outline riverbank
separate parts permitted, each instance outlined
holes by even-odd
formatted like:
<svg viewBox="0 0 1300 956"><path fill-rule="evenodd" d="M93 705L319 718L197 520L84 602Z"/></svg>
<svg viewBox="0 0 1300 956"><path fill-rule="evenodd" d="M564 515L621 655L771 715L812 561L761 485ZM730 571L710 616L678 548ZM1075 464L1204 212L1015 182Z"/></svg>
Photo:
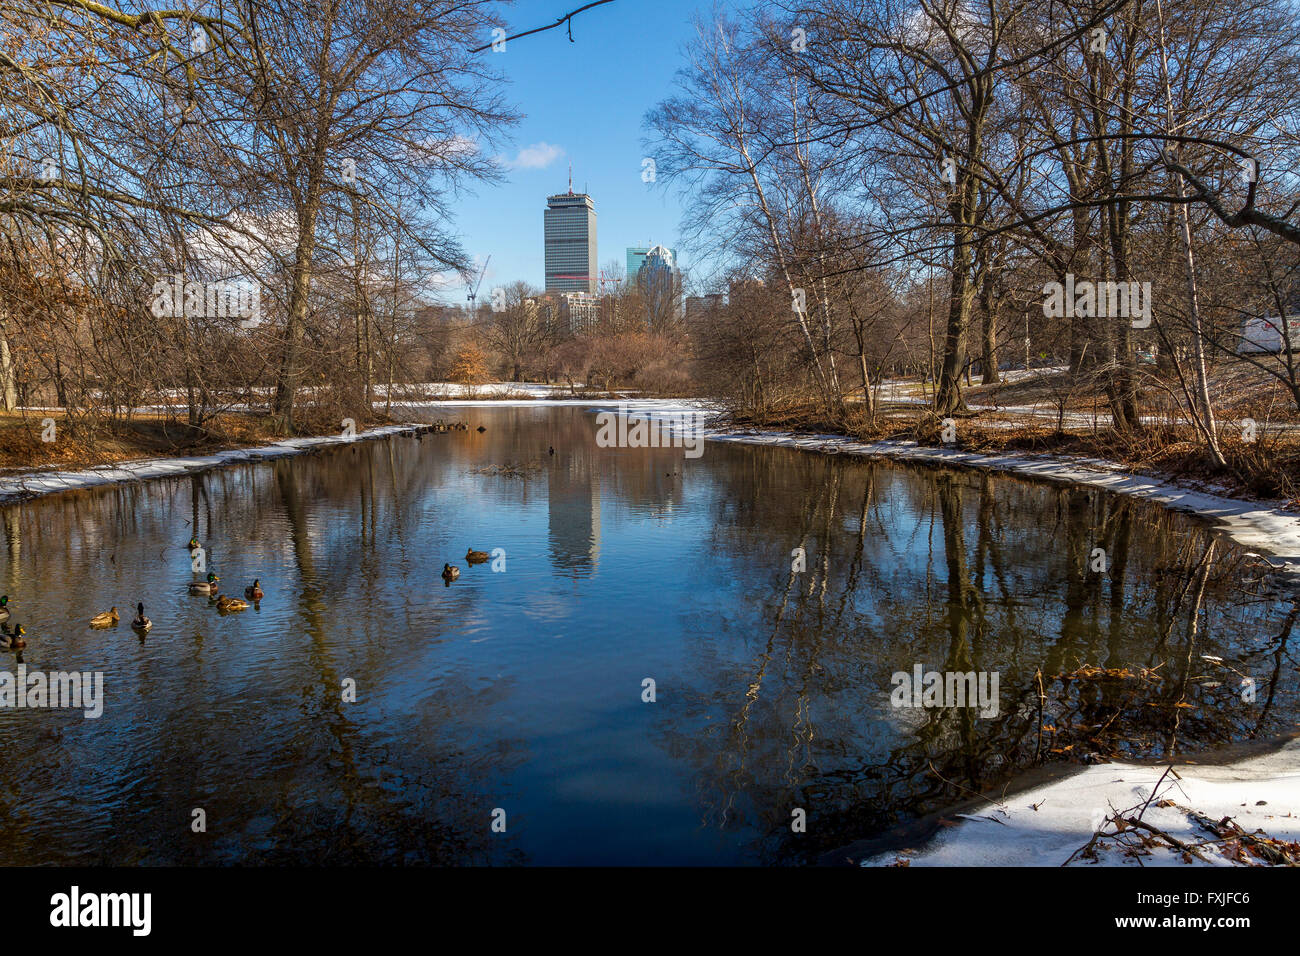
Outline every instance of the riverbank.
<svg viewBox="0 0 1300 956"><path fill-rule="evenodd" d="M911 439L893 438L865 441L841 434L757 428L730 423L703 428L706 440L797 448L802 450L941 467L968 468L1099 489L1151 501L1208 520L1239 545L1258 552L1281 570L1300 575L1300 513L1290 501L1231 496L1209 482L1144 471L1133 465L1096 457L1042 453L1014 449L993 453L969 450L959 445L925 444ZM228 464L280 456L349 441L412 432L422 425L391 425L358 432L354 439L333 435L298 438L223 449L197 456L184 454L133 458L75 470L38 469L0 475L0 502L96 485L187 473ZM429 414L441 408L579 406L594 412L624 408L631 413L694 422L722 419L722 412L705 402L664 399L555 398L514 396L495 399L439 399L402 403L399 410Z"/></svg>
<svg viewBox="0 0 1300 956"><path fill-rule="evenodd" d="M823 863L874 867L903 866L1233 866L1300 865L1300 739L1291 739L1281 747L1228 763L1216 764L1184 760L1174 765L1100 764L1047 784L1023 789L1011 796L980 798L912 827L887 850L876 849L886 841L865 842L827 856Z"/></svg>
<svg viewBox="0 0 1300 956"><path fill-rule="evenodd" d="M353 433L299 437L243 447L229 448L202 455L170 455L163 457L136 457L80 469L45 469L23 470L0 474L0 503L25 500L45 495L106 485L196 473L232 464L270 460L367 440L426 433L431 427L421 424L396 424L375 427Z"/></svg>

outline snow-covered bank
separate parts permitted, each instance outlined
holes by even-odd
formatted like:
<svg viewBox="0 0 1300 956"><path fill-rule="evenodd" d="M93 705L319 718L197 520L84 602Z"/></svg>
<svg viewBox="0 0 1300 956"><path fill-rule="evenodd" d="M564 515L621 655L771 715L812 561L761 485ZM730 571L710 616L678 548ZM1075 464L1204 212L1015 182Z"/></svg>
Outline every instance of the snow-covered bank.
<svg viewBox="0 0 1300 956"><path fill-rule="evenodd" d="M442 407L528 407L537 408L573 406L617 410L620 404L632 410L659 409L678 413L692 411L698 412L706 408L706 404L678 399L644 399L611 397L591 398L552 397L531 398L515 397L489 398L459 398L433 397L421 399L405 397L394 397L393 408L426 410ZM565 394L568 390L555 389L555 395ZM382 406L382 401L376 400L375 405Z"/></svg>
<svg viewBox="0 0 1300 956"><path fill-rule="evenodd" d="M1139 766L1121 763L1094 765L1071 777L980 806L946 821L924 847L878 854L861 861L862 866L1003 866L1160 865L1258 865L1300 858L1300 763L1300 740L1293 740L1280 750L1225 765L1179 765L1166 775L1167 766Z"/></svg>
<svg viewBox="0 0 1300 956"><path fill-rule="evenodd" d="M424 426L411 424L379 427L357 433L353 436L323 436L289 439L269 445L228 450L202 456L155 458L134 460L80 470L62 471L39 471L0 477L0 502L25 499L63 491L75 490L102 485L189 474L231 464L285 457L324 447L349 444L359 441L414 433Z"/></svg>

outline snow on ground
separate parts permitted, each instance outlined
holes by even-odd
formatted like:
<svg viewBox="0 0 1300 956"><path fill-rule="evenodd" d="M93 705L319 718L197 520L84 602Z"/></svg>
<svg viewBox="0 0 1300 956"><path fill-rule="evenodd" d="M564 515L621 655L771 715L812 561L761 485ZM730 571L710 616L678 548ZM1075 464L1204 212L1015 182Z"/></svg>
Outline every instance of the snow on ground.
<svg viewBox="0 0 1300 956"><path fill-rule="evenodd" d="M541 399L559 397L570 393L568 386L531 383L497 382L474 386L451 383L423 383L412 385L393 386L394 402L401 401L408 396L419 396L431 399L466 399L475 400L492 397ZM375 395L386 396L387 390L386 385L376 385Z"/></svg>
<svg viewBox="0 0 1300 956"><path fill-rule="evenodd" d="M459 408L476 406L491 407L588 407L597 412L608 411L617 412L620 408L649 417L678 418L693 416L707 418L721 413L708 402L677 399L646 399L611 397L597 398L554 398L481 400L465 399L440 399L416 402L394 399L394 407L404 409L433 409L441 407Z"/></svg>
<svg viewBox="0 0 1300 956"><path fill-rule="evenodd" d="M0 476L0 502L101 485L186 474L234 463L257 461L294 455L316 448L346 444L362 440L412 433L414 425L380 427L357 433L353 437L327 436L290 439L264 446L228 450L205 456L156 458L135 460L74 471L42 471Z"/></svg>
<svg viewBox="0 0 1300 956"><path fill-rule="evenodd" d="M1300 847L1285 845L1300 842L1300 740L1294 740L1280 750L1227 765L1181 765L1166 776L1167 766L1141 766L1119 763L1092 766L1071 777L981 806L946 822L926 846L882 853L862 861L861 866L1052 866L1111 865L1261 865L1274 850L1300 862ZM1097 833L1101 833L1091 851L1081 853ZM1227 817L1248 836L1240 837Z"/></svg>

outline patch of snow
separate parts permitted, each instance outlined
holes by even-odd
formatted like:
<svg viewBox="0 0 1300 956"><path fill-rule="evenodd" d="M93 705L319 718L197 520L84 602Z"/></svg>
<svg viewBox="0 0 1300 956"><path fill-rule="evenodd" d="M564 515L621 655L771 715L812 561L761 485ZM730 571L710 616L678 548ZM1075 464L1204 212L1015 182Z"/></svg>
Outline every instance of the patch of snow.
<svg viewBox="0 0 1300 956"><path fill-rule="evenodd" d="M1216 822L1228 817L1249 834L1259 830L1275 840L1300 841L1300 741L1292 741L1279 751L1225 765L1180 765L1160 782L1168 767L1117 763L1092 766L1071 777L969 811L956 825L940 830L928 844L920 849L884 853L862 861L862 866L888 866L905 860L908 866L1054 866L1110 865L1181 866L1188 862L1182 851L1138 828L1121 828L1109 819L1118 814L1151 825L1184 845L1195 846L1204 859L1189 857L1195 865L1233 865L1234 861L1216 848L1217 839L1190 810ZM1074 856L1100 830L1102 835L1091 858Z"/></svg>

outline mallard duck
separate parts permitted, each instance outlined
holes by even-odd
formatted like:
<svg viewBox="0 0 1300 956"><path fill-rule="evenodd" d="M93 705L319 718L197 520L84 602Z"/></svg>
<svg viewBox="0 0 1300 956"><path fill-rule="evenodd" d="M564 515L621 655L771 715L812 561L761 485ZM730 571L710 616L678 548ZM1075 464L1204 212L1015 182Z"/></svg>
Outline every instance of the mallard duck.
<svg viewBox="0 0 1300 956"><path fill-rule="evenodd" d="M189 586L189 592L192 594L211 594L216 592L218 587L219 577L212 572L207 572L206 580L199 582L192 582Z"/></svg>
<svg viewBox="0 0 1300 956"><path fill-rule="evenodd" d="M0 636L0 648L17 650L26 647L27 643L23 637L25 630L21 623L15 626L11 637L8 635Z"/></svg>
<svg viewBox="0 0 1300 956"><path fill-rule="evenodd" d="M444 564L444 568L442 572L442 578L447 585L458 578L460 574L459 568L448 564Z"/></svg>
<svg viewBox="0 0 1300 956"><path fill-rule="evenodd" d="M488 552L469 549L466 555L467 562L472 564L481 563L488 561L490 557Z"/></svg>
<svg viewBox="0 0 1300 956"><path fill-rule="evenodd" d="M187 547L190 552L193 552L201 549L201 545L196 537L192 537L189 542Z"/></svg>
<svg viewBox="0 0 1300 956"><path fill-rule="evenodd" d="M132 627L138 631L147 632L152 628L152 621L144 615L144 610L142 602L137 604L137 614L132 621Z"/></svg>
<svg viewBox="0 0 1300 956"><path fill-rule="evenodd" d="M249 604L239 599L226 597L222 595L218 595L216 601L218 610L222 612L237 611L247 609Z"/></svg>
<svg viewBox="0 0 1300 956"><path fill-rule="evenodd" d="M107 611L98 614L91 618L89 623L92 628L106 628L118 623L120 619L120 615L115 605Z"/></svg>
<svg viewBox="0 0 1300 956"><path fill-rule="evenodd" d="M10 617L11 613L7 606L9 600L8 595L0 596L0 623L7 621Z"/></svg>
<svg viewBox="0 0 1300 956"><path fill-rule="evenodd" d="M245 589L245 597L250 600L259 601L264 597L264 593L260 586L260 579L255 579L252 585Z"/></svg>

